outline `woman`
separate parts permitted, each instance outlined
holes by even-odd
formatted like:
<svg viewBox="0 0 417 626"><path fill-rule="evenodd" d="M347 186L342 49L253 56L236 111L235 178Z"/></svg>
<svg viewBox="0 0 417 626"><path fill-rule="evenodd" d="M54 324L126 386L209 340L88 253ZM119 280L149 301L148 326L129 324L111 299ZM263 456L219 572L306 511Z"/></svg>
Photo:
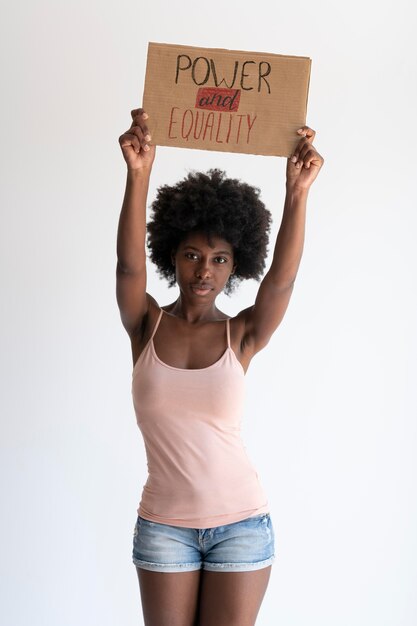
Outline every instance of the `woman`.
<svg viewBox="0 0 417 626"><path fill-rule="evenodd" d="M149 224L148 245L159 272L180 290L176 300L163 308L146 292L146 207L149 179L155 154L143 109L132 110L132 126L118 139L128 168L125 195L119 223L117 245L117 298L123 324L130 337L133 360L132 392L137 419L145 441L149 474L140 502L134 533L133 560L137 568L145 626L253 626L269 581L274 554L274 535L267 499L243 446L239 433L244 375L253 356L266 345L283 318L290 299L302 254L308 191L324 161L312 145L316 133L307 126L297 131L300 139L292 159L288 159L285 207L270 269L261 282L254 305L231 318L217 308L216 297L224 290L231 294L235 282L244 278L259 278L263 268L271 216L258 197L258 190L236 180L227 179L219 170L189 175L175 186L162 186L153 205L153 219Z"/></svg>

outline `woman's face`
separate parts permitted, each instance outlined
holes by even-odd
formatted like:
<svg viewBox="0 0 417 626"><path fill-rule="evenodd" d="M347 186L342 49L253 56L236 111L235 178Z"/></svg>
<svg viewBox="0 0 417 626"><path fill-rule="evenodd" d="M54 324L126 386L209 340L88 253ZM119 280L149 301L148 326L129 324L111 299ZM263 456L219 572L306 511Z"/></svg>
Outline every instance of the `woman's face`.
<svg viewBox="0 0 417 626"><path fill-rule="evenodd" d="M177 250L173 252L172 259L176 268L176 279L181 292L194 299L205 299L212 300L223 290L231 274L235 270L233 250L232 246L225 240L216 236L208 237L205 233L191 232L180 243Z"/></svg>

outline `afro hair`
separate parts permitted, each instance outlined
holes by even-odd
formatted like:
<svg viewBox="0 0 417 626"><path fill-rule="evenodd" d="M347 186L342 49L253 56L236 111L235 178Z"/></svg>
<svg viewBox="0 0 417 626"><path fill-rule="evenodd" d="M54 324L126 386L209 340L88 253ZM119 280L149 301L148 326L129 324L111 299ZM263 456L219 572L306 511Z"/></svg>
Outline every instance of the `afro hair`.
<svg viewBox="0 0 417 626"><path fill-rule="evenodd" d="M172 253L189 232L203 232L209 236L216 236L224 239L232 246L234 253L234 261L237 265L235 273L230 276L225 288L225 293L230 294L239 280L251 278L259 280L263 273L271 224L271 215L259 197L260 190L237 179L227 178L225 172L219 169L210 169L207 173L191 172L182 180L172 186L164 185L158 188L156 198L152 204L152 218L148 223L148 233L147 242L152 262L156 265L158 273L168 280L170 287L176 284L175 269L172 263Z"/></svg>

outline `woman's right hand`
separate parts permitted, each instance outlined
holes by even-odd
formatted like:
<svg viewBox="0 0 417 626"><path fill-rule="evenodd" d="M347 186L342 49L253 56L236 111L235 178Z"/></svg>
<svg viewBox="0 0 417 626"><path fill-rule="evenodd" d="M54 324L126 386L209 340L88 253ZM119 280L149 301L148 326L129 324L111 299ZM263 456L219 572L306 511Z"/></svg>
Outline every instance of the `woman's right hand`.
<svg viewBox="0 0 417 626"><path fill-rule="evenodd" d="M148 143L152 139L146 124L148 117L147 113L142 108L131 111L132 121L131 127L119 137L119 143L125 160L127 164L128 170L138 170L151 169L155 156L155 146Z"/></svg>

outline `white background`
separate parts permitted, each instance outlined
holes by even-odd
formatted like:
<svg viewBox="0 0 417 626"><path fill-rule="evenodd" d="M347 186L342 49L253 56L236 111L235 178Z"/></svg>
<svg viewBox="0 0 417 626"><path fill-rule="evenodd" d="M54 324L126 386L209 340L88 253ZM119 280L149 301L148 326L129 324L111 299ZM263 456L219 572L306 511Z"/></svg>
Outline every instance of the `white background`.
<svg viewBox="0 0 417 626"><path fill-rule="evenodd" d="M417 606L416 404L416 226L415 209L416 149L414 144L417 66L411 2L292 2L148 2L89 0L16 2L2 11L1 180L1 390L1 616L9 626L134 626L142 622L136 573L130 557L137 504L146 475L144 449L135 420L130 392L131 359L129 339L121 324L115 298L116 230L124 190L125 165L116 139L130 124L130 110L141 103L148 40L152 41L308 56L313 59L307 123L318 131L316 145L327 161L310 194L305 252L287 315L266 350L255 358L249 371L244 438L270 500L278 555L257 624L266 626L414 626ZM150 201L158 185L182 178L190 168L205 170L216 165L258 187L274 216L274 236L279 225L284 197L285 159L159 148L153 174ZM231 299L222 296L221 306L232 314L253 302L257 284L249 282ZM152 273L148 288L163 305L176 296Z"/></svg>

